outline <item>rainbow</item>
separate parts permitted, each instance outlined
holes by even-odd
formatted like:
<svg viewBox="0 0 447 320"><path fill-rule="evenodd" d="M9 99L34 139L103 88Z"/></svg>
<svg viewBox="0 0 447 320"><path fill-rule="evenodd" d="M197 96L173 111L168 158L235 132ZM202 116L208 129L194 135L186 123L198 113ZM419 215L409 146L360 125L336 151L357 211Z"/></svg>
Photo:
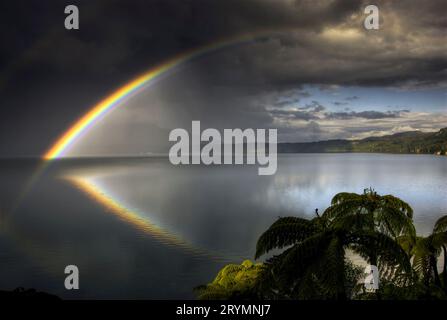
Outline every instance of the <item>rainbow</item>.
<svg viewBox="0 0 447 320"><path fill-rule="evenodd" d="M153 83L162 75L183 63L187 62L206 53L229 46L251 41L254 39L252 35L244 35L234 38L223 40L191 50L177 56L149 70L143 74L135 78L118 89L94 106L84 115L78 120L64 133L56 141L43 156L43 159L50 160L62 157L65 151L81 136L89 130L96 122L104 117L108 113L113 110L125 100L135 94L141 89Z"/></svg>
<svg viewBox="0 0 447 320"><path fill-rule="evenodd" d="M210 254L205 249L201 249L193 246L181 238L156 225L147 218L144 218L139 212L129 209L119 201L109 194L103 188L98 186L93 180L77 176L67 176L62 178L68 181L80 190L86 193L91 199L100 204L109 212L113 214L121 220L135 227L142 232L150 234L153 238L165 245L179 247L197 256L207 256ZM217 255L212 257L217 259Z"/></svg>

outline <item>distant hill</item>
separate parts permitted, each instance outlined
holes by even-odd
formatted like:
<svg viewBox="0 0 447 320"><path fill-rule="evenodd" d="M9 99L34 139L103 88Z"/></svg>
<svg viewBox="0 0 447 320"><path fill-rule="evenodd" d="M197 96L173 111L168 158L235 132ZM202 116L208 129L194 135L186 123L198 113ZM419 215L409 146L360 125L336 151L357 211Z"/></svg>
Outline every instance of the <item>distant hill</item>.
<svg viewBox="0 0 447 320"><path fill-rule="evenodd" d="M443 128L437 132L426 133L418 131L405 132L396 134L378 137L371 137L360 140L333 140L304 143L278 143L278 153L320 153L353 152L376 153L400 153L405 154L409 153L422 154L433 154L446 155L447 149L447 128Z"/></svg>
<svg viewBox="0 0 447 320"><path fill-rule="evenodd" d="M32 288L30 289L26 289L19 287L12 291L6 291L0 290L0 301L3 301L13 299L27 300L44 301L49 301L54 300L52 301L60 300L60 298L54 295L43 292L39 292Z"/></svg>

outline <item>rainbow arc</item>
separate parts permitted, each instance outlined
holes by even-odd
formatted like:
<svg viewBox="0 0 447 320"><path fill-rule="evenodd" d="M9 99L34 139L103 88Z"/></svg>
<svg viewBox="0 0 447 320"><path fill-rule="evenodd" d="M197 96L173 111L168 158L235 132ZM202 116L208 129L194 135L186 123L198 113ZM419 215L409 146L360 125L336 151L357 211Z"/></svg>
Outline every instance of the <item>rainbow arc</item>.
<svg viewBox="0 0 447 320"><path fill-rule="evenodd" d="M184 63L192 60L203 55L217 50L226 47L252 41L254 35L242 35L210 44L188 51L173 58L153 68L141 75L133 79L118 89L94 106L71 126L66 132L62 134L43 156L44 159L49 160L55 159L63 157L65 151L80 137L84 134L102 118L117 107L125 100L156 81L161 76L172 70L176 67Z"/></svg>

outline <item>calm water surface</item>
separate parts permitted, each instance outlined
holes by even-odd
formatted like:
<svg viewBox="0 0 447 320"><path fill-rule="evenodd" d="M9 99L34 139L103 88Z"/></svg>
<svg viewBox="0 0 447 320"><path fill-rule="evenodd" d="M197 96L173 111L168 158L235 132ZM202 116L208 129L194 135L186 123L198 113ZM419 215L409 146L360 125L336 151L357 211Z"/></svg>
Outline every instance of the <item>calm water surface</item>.
<svg viewBox="0 0 447 320"><path fill-rule="evenodd" d="M447 158L427 155L324 154L279 155L277 173L273 176L258 176L255 166L172 166L165 158L133 158L77 159L58 161L49 165L27 191L23 191L36 166L36 160L0 160L0 289L13 289L20 286L54 293L67 298L194 298L192 288L211 280L222 266L230 262L238 263L247 258L252 259L257 238L278 216L294 215L311 218L316 207L321 212L328 206L333 195L340 191L361 192L367 187L373 187L379 194L392 194L406 200L415 210L415 223L419 233L428 234L439 215L447 212ZM76 264L80 270L80 291L66 291L63 286L65 265Z"/></svg>

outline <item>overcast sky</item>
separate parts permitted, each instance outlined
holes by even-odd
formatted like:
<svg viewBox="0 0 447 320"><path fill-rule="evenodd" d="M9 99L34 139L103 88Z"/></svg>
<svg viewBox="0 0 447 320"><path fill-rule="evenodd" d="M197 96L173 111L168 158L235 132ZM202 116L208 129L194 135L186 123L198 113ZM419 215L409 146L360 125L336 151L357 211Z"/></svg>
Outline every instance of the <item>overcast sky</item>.
<svg viewBox="0 0 447 320"><path fill-rule="evenodd" d="M27 1L18 0L0 2L0 33L2 45L0 58L0 156L41 155L69 126L99 100L139 74L184 51L231 36L253 34L252 41L222 49L185 64L106 116L68 150L70 155L135 154L166 151L169 130L178 127L190 128L191 120L202 120L202 127L229 128L277 128L279 141L313 141L339 138L354 139L411 130L432 131L447 126L447 56L445 1L375 1L380 11L380 30L365 30L363 26L365 1L335 0L331 1L251 0L69 1ZM64 30L64 6L75 3L80 9L80 30Z"/></svg>

